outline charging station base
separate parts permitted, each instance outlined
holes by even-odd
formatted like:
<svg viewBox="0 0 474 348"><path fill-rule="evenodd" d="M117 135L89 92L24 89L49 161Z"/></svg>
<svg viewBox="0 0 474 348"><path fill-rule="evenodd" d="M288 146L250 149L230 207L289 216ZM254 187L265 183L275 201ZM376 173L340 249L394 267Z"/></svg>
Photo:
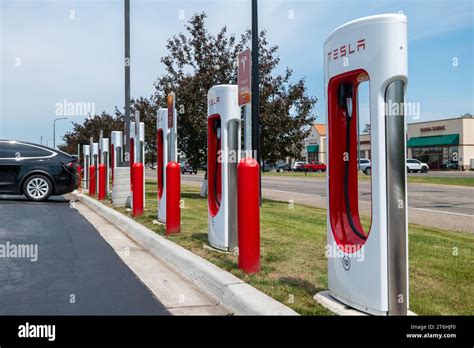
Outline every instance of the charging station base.
<svg viewBox="0 0 474 348"><path fill-rule="evenodd" d="M216 252L224 254L228 254L232 253L231 251L227 251L219 249L218 249L208 244L203 244L203 247L204 249Z"/></svg>
<svg viewBox="0 0 474 348"><path fill-rule="evenodd" d="M367 316L371 314L365 313L356 309L352 308L341 302L336 299L330 295L329 290L325 290L318 293L313 297L318 303L324 307L337 315L348 316ZM408 310L408 316L417 316L414 312Z"/></svg>

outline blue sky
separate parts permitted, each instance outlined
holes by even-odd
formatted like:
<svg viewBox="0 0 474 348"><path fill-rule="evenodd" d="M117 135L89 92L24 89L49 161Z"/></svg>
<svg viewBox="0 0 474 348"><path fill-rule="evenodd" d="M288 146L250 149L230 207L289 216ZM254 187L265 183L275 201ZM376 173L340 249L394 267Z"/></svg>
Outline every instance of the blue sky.
<svg viewBox="0 0 474 348"><path fill-rule="evenodd" d="M113 112L115 106L123 108L123 0L46 1L1 0L0 40L0 138L19 139L35 142L52 138L52 128L57 102L95 103L96 112ZM306 77L309 93L320 99L315 109L319 122L325 122L322 53L324 39L333 29L350 20L374 14L403 11L408 17L409 55L409 78L407 101L420 103L421 113L420 121L454 117L467 112L474 113L474 71L473 64L474 42L474 24L473 2L469 0L354 1L342 0L259 0L260 28L267 30L270 43L279 46L280 70L289 65L294 71L294 78ZM149 96L153 91L153 81L165 71L159 59L166 53L166 39L179 32L184 32L185 23L194 13L203 11L208 14L208 29L214 33L226 24L230 32L239 34L250 27L250 0L131 0L131 80L132 96ZM79 121L83 116L72 116L69 120L57 122L58 138L73 127L70 120Z"/></svg>

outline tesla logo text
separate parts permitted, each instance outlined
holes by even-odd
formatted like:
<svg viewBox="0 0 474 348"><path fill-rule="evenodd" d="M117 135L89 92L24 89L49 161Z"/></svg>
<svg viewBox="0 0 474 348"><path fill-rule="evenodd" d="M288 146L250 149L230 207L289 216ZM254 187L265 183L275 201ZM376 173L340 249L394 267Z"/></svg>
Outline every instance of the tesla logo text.
<svg viewBox="0 0 474 348"><path fill-rule="evenodd" d="M356 44L352 43L345 45L340 46L340 47L333 50L328 53L328 57L329 61L344 57L366 49L365 39L360 39L362 40L358 40Z"/></svg>
<svg viewBox="0 0 474 348"><path fill-rule="evenodd" d="M214 98L212 98L209 100L209 104L210 106L215 105L220 103L220 98L218 97Z"/></svg>

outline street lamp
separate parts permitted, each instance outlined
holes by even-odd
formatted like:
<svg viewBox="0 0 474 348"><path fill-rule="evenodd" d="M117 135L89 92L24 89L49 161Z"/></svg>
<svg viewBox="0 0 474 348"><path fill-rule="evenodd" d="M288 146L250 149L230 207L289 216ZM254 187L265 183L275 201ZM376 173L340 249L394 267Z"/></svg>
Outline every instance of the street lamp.
<svg viewBox="0 0 474 348"><path fill-rule="evenodd" d="M56 133L55 129L56 125L56 121L60 120L64 120L68 118L66 117L62 117L60 118L56 118L53 123L53 148L56 149L55 141L56 137L55 133Z"/></svg>

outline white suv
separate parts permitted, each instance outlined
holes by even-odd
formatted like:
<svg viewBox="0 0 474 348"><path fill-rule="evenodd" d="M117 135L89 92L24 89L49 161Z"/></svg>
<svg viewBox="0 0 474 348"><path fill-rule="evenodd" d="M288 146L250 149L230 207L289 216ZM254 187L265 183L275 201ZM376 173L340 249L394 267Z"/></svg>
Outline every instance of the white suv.
<svg viewBox="0 0 474 348"><path fill-rule="evenodd" d="M408 159L406 160L407 166L407 171L410 172L419 172L426 173L429 171L429 167L428 164L418 161L420 160L414 159Z"/></svg>
<svg viewBox="0 0 474 348"><path fill-rule="evenodd" d="M365 172L366 168L370 167L371 163L369 159L362 158L361 157L359 161L358 159L358 168L360 171Z"/></svg>
<svg viewBox="0 0 474 348"><path fill-rule="evenodd" d="M412 159L408 159L406 160L407 166L407 172L419 172L426 173L430 170L428 164L418 161L420 160ZM361 158L361 170L367 175L371 175L371 165L369 160L369 163L365 165L364 169L362 169L363 165L364 165Z"/></svg>

